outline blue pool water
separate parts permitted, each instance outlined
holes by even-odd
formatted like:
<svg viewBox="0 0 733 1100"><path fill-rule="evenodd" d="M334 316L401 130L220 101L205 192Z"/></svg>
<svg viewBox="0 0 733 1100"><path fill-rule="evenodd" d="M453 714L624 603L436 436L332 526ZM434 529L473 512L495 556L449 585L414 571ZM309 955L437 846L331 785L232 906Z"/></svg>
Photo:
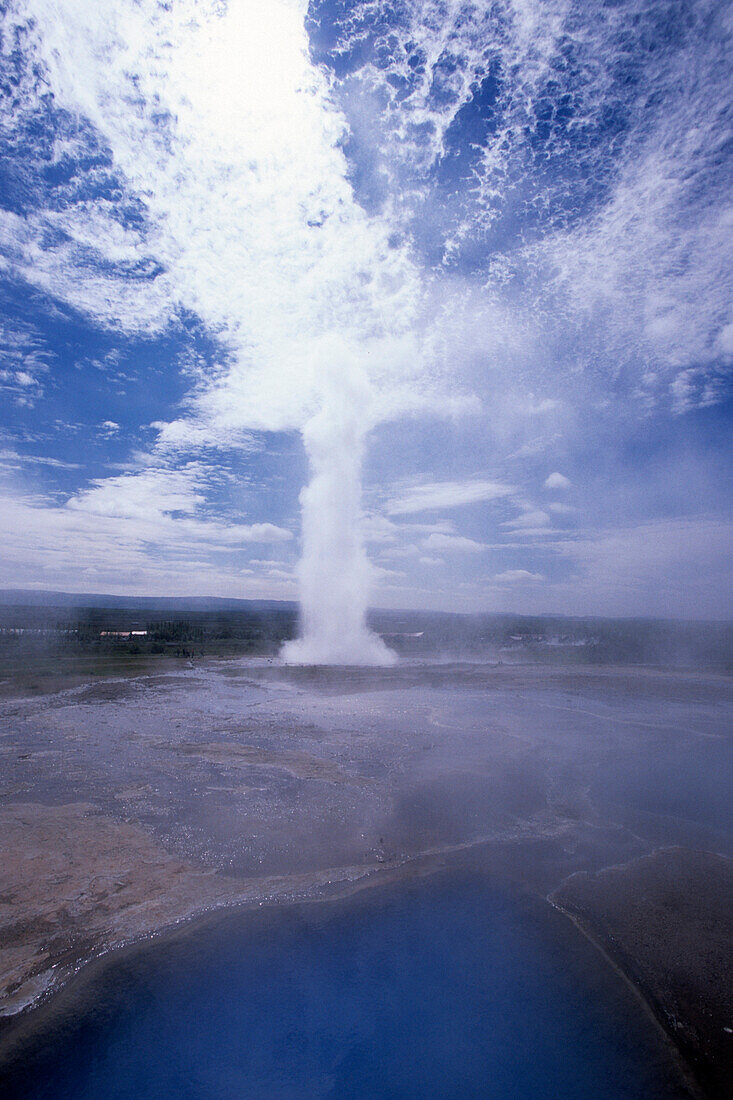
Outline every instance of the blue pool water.
<svg viewBox="0 0 733 1100"><path fill-rule="evenodd" d="M668 1051L628 991L562 917L547 907L495 889L477 876L435 878L368 892L350 900L231 915L209 921L173 938L122 955L103 967L96 963L43 1013L5 1082L4 1097L86 1100L200 1100L257 1097L471 1097L621 1100L680 1097Z"/></svg>

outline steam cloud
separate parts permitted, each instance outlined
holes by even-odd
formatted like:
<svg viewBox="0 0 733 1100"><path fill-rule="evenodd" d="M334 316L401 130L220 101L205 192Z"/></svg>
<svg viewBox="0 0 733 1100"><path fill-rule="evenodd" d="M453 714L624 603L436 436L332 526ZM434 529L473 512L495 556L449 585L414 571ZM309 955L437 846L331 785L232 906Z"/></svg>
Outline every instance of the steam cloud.
<svg viewBox="0 0 733 1100"><path fill-rule="evenodd" d="M199 390L195 422L161 425L161 447L172 437L190 442L235 436L240 429L302 431L311 467L311 482L302 494L303 554L299 569L303 637L285 648L286 661L389 665L395 657L365 623L371 572L361 533L361 468L370 421L371 387L379 388L383 419L390 417L388 372L397 362L388 353L368 371L363 348L407 329L416 282L406 251L392 246L385 224L366 217L352 196L340 143L346 124L331 100L326 77L309 63L304 4L287 0L255 0L225 8L208 0L189 0L170 13L151 0L138 5L121 0L106 12L87 2L18 0L16 19L29 43L29 57L40 58L57 102L92 121L108 143L133 192L145 195L149 217L143 233L112 226L96 208L96 240L84 238L84 247L97 247L104 269L106 251L127 262L152 253L164 271L146 291L147 302L134 301L115 311L104 303L120 302L120 295L103 286L101 295L78 270L73 253L60 257L52 275L56 291L103 325L153 332L165 329L181 303L218 331L229 352L229 367ZM67 238L75 242L91 214L88 203L81 215L71 204L62 217ZM28 276L32 266L20 257L17 263Z"/></svg>
<svg viewBox="0 0 733 1100"><path fill-rule="evenodd" d="M340 381L335 371L327 402L305 426L303 436L311 467L311 480L301 494L303 517L303 554L299 569L301 604L301 638L284 646L283 657L289 663L375 665L390 665L396 660L395 654L366 625L367 604L372 568L366 556L361 531L362 462L365 446L364 400L367 390L365 378L347 374L343 363Z"/></svg>

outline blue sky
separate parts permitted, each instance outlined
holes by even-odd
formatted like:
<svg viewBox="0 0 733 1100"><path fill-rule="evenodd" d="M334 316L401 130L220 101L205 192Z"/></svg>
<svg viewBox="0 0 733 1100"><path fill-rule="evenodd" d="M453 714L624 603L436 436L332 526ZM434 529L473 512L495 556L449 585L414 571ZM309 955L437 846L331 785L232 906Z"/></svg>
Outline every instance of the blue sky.
<svg viewBox="0 0 733 1100"><path fill-rule="evenodd" d="M731 367L733 363L732 8L718 2L437 1L302 3L297 0L139 0L9 0L3 7L0 141L0 505L4 516L0 585L128 593L294 598L301 523L299 495L309 476L301 433L321 408L356 402L367 437L363 483L364 535L373 569L373 603L382 606L709 617L731 615Z"/></svg>

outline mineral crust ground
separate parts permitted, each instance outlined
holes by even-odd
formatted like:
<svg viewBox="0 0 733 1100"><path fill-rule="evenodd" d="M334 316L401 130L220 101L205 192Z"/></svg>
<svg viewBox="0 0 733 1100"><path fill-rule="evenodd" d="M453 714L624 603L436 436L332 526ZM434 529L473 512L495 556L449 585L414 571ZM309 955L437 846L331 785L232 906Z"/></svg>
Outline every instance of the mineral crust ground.
<svg viewBox="0 0 733 1100"><path fill-rule="evenodd" d="M677 671L405 662L390 670L288 668L252 658L96 683L42 695L3 698L0 713L0 1060L33 1006L50 995L88 959L223 906L331 896L451 860L451 854L480 848L486 873L530 892L566 915L624 976L667 1034L705 1095L722 1097L733 1072L733 780L733 683L729 677Z"/></svg>

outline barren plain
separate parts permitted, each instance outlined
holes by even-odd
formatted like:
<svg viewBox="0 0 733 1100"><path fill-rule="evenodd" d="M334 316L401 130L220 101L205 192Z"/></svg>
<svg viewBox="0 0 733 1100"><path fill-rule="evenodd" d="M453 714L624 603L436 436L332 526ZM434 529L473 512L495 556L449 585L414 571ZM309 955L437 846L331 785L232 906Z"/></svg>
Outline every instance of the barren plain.
<svg viewBox="0 0 733 1100"><path fill-rule="evenodd" d="M33 697L4 698L0 707L0 1057L10 1057L17 1032L32 1023L32 1007L51 994L88 959L221 907L330 896L447 863L456 852L479 851L485 873L544 899L591 939L628 981L678 1051L692 1091L722 1097L733 1068L733 825L731 724L733 685L729 677L677 671L405 662L390 670L286 669L271 660L212 662L163 674L107 681Z"/></svg>

